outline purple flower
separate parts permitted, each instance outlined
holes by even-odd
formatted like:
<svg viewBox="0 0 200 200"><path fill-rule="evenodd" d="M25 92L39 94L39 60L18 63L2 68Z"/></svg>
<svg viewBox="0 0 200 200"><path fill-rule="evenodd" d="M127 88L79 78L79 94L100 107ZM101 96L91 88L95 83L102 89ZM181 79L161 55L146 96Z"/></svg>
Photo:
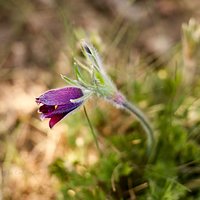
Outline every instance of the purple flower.
<svg viewBox="0 0 200 200"><path fill-rule="evenodd" d="M41 105L39 109L39 111L41 114L41 119L48 118L50 118L49 125L50 129L51 128L58 122L66 116L66 115L74 110L80 106L83 102L83 100L77 101L72 101L81 98L84 96L83 92L80 88L76 87L65 87L63 88L62 88L50 90L41 95L40 97L36 98L36 102Z"/></svg>

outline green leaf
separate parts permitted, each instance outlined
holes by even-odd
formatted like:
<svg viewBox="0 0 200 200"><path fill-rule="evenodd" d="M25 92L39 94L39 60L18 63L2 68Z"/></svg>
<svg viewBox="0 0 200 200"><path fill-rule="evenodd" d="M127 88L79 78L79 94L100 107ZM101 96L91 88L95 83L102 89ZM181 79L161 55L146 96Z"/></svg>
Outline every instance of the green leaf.
<svg viewBox="0 0 200 200"><path fill-rule="evenodd" d="M79 66L77 63L74 63L74 68L76 77L78 80L79 81L85 86L89 86L89 84L84 81L84 77L82 75L80 71Z"/></svg>
<svg viewBox="0 0 200 200"><path fill-rule="evenodd" d="M82 68L88 72L90 75L92 72L92 70L90 68L92 67L88 66L75 58L74 59L75 63L73 64L75 64Z"/></svg>
<svg viewBox="0 0 200 200"><path fill-rule="evenodd" d="M64 75L61 74L61 78L71 85L78 85L77 81L75 80L73 80Z"/></svg>

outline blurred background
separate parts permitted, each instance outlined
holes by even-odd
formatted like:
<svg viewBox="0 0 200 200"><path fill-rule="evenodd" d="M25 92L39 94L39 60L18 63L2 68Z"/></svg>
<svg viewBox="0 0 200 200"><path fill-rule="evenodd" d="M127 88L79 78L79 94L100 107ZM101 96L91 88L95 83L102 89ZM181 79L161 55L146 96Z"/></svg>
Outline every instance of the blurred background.
<svg viewBox="0 0 200 200"><path fill-rule="evenodd" d="M111 200L143 199L153 200L200 199L200 103L199 96L200 82L199 78L200 66L200 1L176 0L34 0L0 0L0 199L34 200L38 199ZM99 51L105 64L106 70L121 91L132 102L142 109L149 119L155 132L156 144L149 159L146 154L146 137L139 123L127 112L117 109L104 100L94 97L85 104L90 120L93 125L102 154L99 154L82 108L77 112L69 116L56 125L51 131L48 125L48 120L40 121L35 98L47 90L65 86L65 82L60 78L60 74L65 74L70 77L74 77L72 65L74 56L81 56L79 41L84 38L88 39Z"/></svg>

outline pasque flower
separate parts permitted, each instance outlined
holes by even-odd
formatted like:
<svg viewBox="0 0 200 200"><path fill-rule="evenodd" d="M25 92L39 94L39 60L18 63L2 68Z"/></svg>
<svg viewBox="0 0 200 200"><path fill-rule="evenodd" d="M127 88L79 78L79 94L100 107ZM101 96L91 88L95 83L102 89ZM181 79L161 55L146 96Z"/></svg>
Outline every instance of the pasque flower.
<svg viewBox="0 0 200 200"><path fill-rule="evenodd" d="M39 111L41 114L41 119L48 118L50 118L49 124L50 128L51 128L68 114L79 107L83 103L83 99L78 102L71 102L75 99L78 99L82 97L83 97L83 92L80 88L76 87L63 87L65 88L53 89L55 90L50 90L41 95L40 97L36 98L36 102L41 105L40 106Z"/></svg>
<svg viewBox="0 0 200 200"><path fill-rule="evenodd" d="M42 104L39 109L39 112L41 112L41 118L50 118L49 126L52 127L69 113L79 107L93 94L104 98L108 100L118 107L123 108L127 110L133 114L140 121L142 126L144 130L147 135L148 150L151 146L153 141L153 132L151 128L150 124L144 114L135 106L126 100L126 99L117 89L115 85L105 71L103 65L99 56L97 52L93 46L84 41L81 44L83 53L86 58L86 62L82 62L79 60L75 59L74 65L76 80L73 80L63 75L60 76L72 86L48 91L36 99L36 103ZM85 74L81 69L85 70L89 75L89 80L85 75Z"/></svg>

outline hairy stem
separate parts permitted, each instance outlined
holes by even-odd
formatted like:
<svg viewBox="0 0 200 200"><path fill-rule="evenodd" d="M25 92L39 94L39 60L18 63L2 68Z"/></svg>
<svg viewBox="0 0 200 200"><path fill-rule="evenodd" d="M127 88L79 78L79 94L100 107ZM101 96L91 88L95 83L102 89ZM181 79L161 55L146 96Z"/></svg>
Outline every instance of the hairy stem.
<svg viewBox="0 0 200 200"><path fill-rule="evenodd" d="M125 101L122 103L122 107L129 111L130 112L135 116L137 117L137 118L140 122L147 136L147 153L150 154L154 142L154 138L153 131L150 124L148 120L145 116L140 109L135 106L127 101Z"/></svg>

